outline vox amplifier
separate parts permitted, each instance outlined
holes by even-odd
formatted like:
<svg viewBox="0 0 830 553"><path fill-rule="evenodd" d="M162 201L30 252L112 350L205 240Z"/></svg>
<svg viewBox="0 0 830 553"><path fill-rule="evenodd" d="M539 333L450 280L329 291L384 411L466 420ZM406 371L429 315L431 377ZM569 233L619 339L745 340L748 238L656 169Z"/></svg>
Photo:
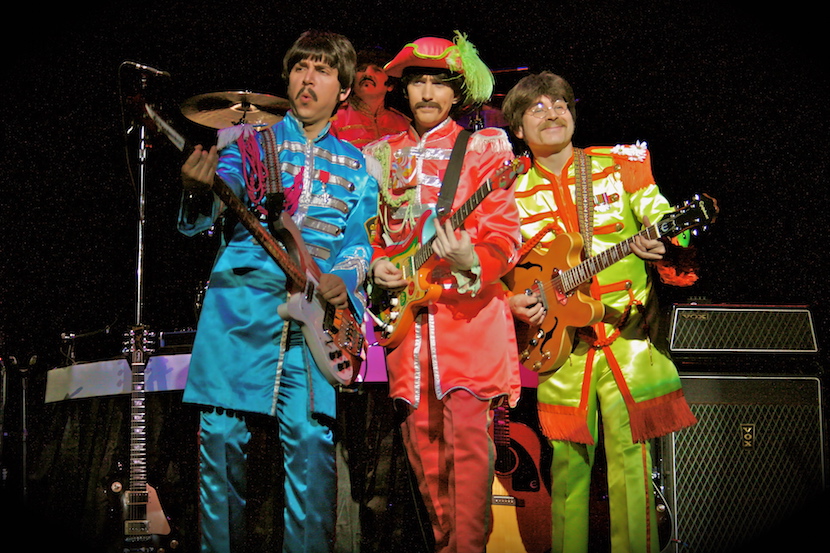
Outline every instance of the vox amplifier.
<svg viewBox="0 0 830 553"><path fill-rule="evenodd" d="M816 353L818 349L815 330L810 310L804 306L762 306L723 304L714 305L676 304L672 309L669 332L669 349L674 353Z"/></svg>

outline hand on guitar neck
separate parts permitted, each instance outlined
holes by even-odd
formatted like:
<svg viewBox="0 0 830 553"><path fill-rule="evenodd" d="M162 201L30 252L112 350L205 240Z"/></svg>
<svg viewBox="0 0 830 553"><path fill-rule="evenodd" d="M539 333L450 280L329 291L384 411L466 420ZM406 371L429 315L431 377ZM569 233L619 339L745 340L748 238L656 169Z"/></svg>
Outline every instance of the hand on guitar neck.
<svg viewBox="0 0 830 553"><path fill-rule="evenodd" d="M201 145L196 145L193 150L184 163L181 169L182 184L186 190L200 190L207 191L212 187L218 165L218 161L219 157L217 147L213 145L209 150L205 150Z"/></svg>
<svg viewBox="0 0 830 553"><path fill-rule="evenodd" d="M631 252L645 261L657 261L661 260L666 252L666 247L664 242L656 238L651 240L644 235L637 235L633 237L630 244ZM643 226L647 228L651 226L649 218L645 215L643 218Z"/></svg>
<svg viewBox="0 0 830 553"><path fill-rule="evenodd" d="M435 237L433 243L433 250L439 259L443 259L450 263L452 270L461 272L470 270L478 264L475 251L468 234L463 228L454 231L450 219L441 224L437 218L434 223L435 229Z"/></svg>

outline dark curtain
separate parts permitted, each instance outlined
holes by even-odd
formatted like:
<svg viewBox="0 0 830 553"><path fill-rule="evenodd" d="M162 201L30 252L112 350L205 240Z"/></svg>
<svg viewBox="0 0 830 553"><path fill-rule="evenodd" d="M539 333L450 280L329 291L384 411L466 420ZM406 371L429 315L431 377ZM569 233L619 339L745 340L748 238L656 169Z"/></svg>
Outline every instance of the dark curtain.
<svg viewBox="0 0 830 553"><path fill-rule="evenodd" d="M26 535L26 544L35 550L64 550L69 546L76 546L92 553L118 551L124 533L120 496L111 489L112 482L122 482L129 488L129 467L130 395L73 400L44 404L34 395L29 403L24 433L22 417L17 417L21 429L9 432L6 451L10 476L4 494L4 505L9 511L7 532ZM157 491L160 503L171 524L172 534L179 542L179 551L198 551L197 503L198 453L198 414L194 407L181 404L181 391L146 394L147 483ZM21 476L24 460L29 477L24 488Z"/></svg>
<svg viewBox="0 0 830 553"><path fill-rule="evenodd" d="M10 536L25 536L27 548L39 551L81 549L90 553L118 553L124 537L120 497L109 488L114 480L128 481L130 395L122 395L44 403L45 373L27 378L27 413L23 420L22 379L14 373L8 387L9 397L4 419L2 509L0 543L11 546ZM432 551L429 523L406 459L399 430L400 416L383 383L371 383L339 395L341 413L335 431L343 447L351 481L351 498L357 514L348 531L359 532L359 551L367 552L395 550L410 553ZM198 507L198 450L199 408L181 402L181 391L146 394L147 482L155 489L179 545L176 552L199 552ZM249 453L249 551L279 551L282 537L282 462L275 419L256 417L249 421L252 437ZM23 479L24 464L28 479Z"/></svg>

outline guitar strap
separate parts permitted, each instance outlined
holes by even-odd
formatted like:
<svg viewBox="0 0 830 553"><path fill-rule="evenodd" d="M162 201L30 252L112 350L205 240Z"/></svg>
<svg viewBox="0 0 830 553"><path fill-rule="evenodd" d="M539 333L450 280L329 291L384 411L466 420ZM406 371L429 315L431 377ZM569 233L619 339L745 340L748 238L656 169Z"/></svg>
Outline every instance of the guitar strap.
<svg viewBox="0 0 830 553"><path fill-rule="evenodd" d="M267 214L269 225L273 223L283 211L285 199L285 193L281 181L279 160L275 136L272 127L266 127L260 131L264 152L265 162L267 170L266 203Z"/></svg>
<svg viewBox="0 0 830 553"><path fill-rule="evenodd" d="M455 142L436 205L436 214L440 217L450 212L456 191L465 154L470 137L472 133L468 130L464 129L458 135Z"/></svg>
<svg viewBox="0 0 830 553"><path fill-rule="evenodd" d="M592 190L592 183L591 160L582 148L574 148L575 189L578 205L579 225L580 233L583 239L584 245L583 249L585 257L591 257L592 247L594 200Z"/></svg>

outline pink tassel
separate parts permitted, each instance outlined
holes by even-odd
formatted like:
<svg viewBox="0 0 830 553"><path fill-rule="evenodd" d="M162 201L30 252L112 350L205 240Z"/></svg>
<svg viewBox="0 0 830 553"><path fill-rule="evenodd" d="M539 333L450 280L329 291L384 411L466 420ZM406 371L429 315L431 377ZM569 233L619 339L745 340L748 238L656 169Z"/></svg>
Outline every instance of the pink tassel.
<svg viewBox="0 0 830 553"><path fill-rule="evenodd" d="M263 214L267 213L262 201L265 196L266 188L268 180L268 170L262 160L255 134L248 133L244 133L236 140L241 154L243 178L246 184L247 195L258 211Z"/></svg>

